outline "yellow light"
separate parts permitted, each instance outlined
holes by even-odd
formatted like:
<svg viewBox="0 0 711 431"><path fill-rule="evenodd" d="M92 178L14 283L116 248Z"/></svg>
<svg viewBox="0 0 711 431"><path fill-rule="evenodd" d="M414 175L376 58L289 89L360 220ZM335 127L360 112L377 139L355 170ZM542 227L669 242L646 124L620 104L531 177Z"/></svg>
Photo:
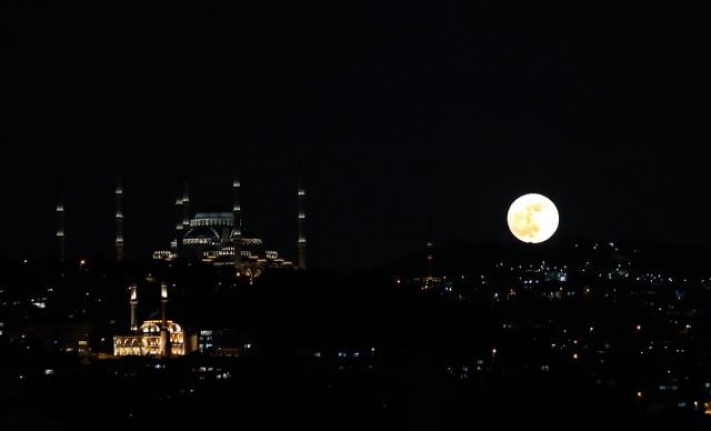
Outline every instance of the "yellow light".
<svg viewBox="0 0 711 431"><path fill-rule="evenodd" d="M530 243L540 243L549 239L557 230L559 223L559 213L554 203L549 199L541 194L531 193L522 196L515 200L511 205L508 212L507 219L508 225L511 232L516 238L523 242Z"/></svg>

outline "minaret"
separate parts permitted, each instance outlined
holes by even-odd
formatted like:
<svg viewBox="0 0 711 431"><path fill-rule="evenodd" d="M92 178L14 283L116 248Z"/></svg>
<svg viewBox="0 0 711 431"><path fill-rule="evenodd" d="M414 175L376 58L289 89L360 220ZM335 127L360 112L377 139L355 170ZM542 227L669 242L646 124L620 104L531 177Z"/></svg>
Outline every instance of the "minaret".
<svg viewBox="0 0 711 431"><path fill-rule="evenodd" d="M178 196L175 203L176 207L176 253L178 258L182 258L183 250L183 212L182 208L183 202L182 197Z"/></svg>
<svg viewBox="0 0 711 431"><path fill-rule="evenodd" d="M115 192L115 199L116 211L115 215L116 223L116 236L115 240L116 256L116 262L122 262L124 258L124 249L123 226L124 219L123 212L123 195L122 178L119 174L117 181Z"/></svg>
<svg viewBox="0 0 711 431"><path fill-rule="evenodd" d="M434 255L433 223L431 217L428 222L427 243L427 251L426 255L427 265L427 270L426 283L430 284L433 279Z"/></svg>
<svg viewBox="0 0 711 431"><path fill-rule="evenodd" d="M241 207L240 198L240 191L241 185L237 174L234 175L232 188L233 192L233 224L234 264L235 270L238 276L241 275L242 269L242 258L241 253L242 231Z"/></svg>
<svg viewBox="0 0 711 431"><path fill-rule="evenodd" d="M161 285L161 315L160 338L160 350L162 359L170 357L170 351L171 347L170 342L170 334L167 317L168 293L168 283L164 282Z"/></svg>
<svg viewBox="0 0 711 431"><path fill-rule="evenodd" d="M298 182L297 192L298 214L297 218L298 228L298 240L297 244L298 250L298 268L302 269L306 269L306 249L307 245L306 236L306 223L305 200L305 190L302 177L299 175Z"/></svg>
<svg viewBox="0 0 711 431"><path fill-rule="evenodd" d="M190 221L190 208L189 191L188 182L189 181L185 180L183 186L182 206L183 212L183 221L182 219L183 229L185 230L189 229Z"/></svg>
<svg viewBox="0 0 711 431"><path fill-rule="evenodd" d="M137 284L131 284L129 288L130 292L130 303L131 317L130 326L131 332L135 333L138 332L138 327L137 310L138 305Z"/></svg>
<svg viewBox="0 0 711 431"><path fill-rule="evenodd" d="M65 263L66 259L65 251L65 244L66 240L65 233L65 224L64 203L63 198L60 194L56 208L57 222L57 228L56 235L58 243L58 258L60 263Z"/></svg>

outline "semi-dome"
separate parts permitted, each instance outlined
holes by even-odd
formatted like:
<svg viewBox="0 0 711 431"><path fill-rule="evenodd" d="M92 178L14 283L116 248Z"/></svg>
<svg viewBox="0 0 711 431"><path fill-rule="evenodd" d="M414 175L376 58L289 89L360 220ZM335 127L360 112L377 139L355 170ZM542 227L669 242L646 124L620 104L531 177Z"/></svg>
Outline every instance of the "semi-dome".
<svg viewBox="0 0 711 431"><path fill-rule="evenodd" d="M221 235L216 228L207 226L200 226L198 227L192 228L187 231L183 238L184 244L203 244L207 245L212 244L219 244L221 239Z"/></svg>

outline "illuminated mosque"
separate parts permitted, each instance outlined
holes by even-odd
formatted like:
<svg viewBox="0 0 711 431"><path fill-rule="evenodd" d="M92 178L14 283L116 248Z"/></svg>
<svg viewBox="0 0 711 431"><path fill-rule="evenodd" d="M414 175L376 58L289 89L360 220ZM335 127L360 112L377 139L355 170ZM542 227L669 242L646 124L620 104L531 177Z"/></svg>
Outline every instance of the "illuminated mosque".
<svg viewBox="0 0 711 431"><path fill-rule="evenodd" d="M137 318L138 298L138 290L135 284L130 286L130 299L131 317L130 326L131 334L114 336L114 356L145 356L163 358L168 358L172 356L181 356L197 350L197 333L188 333L177 323L167 319L168 289L168 283L161 283L161 320L146 320L139 327Z"/></svg>
<svg viewBox="0 0 711 431"><path fill-rule="evenodd" d="M267 248L261 239L243 231L240 198L240 181L236 176L232 183L233 202L232 211L210 212L199 212L191 216L187 181L183 185L182 195L175 201L178 217L175 232L175 238L171 241L169 249L154 251L153 259L170 261L178 259L196 260L215 265L228 265L233 266L238 277L245 277L252 281L269 268L306 268L306 233L305 190L300 177L297 188L297 224L298 230L297 239L298 259L296 265L280 256L279 252ZM124 260L124 220L123 205L124 195L121 175L119 176L115 187L115 255L117 263ZM55 209L58 223L56 234L58 249L58 258L61 263L66 263L65 207L61 195Z"/></svg>
<svg viewBox="0 0 711 431"><path fill-rule="evenodd" d="M232 211L218 212L199 212L191 217L187 181L184 185L182 196L176 200L178 219L176 226L176 238L172 242L169 250L160 250L153 253L153 258L159 260L174 260L178 258L197 260L215 265L227 265L234 266L238 275L242 275L252 280L258 277L268 268L293 268L294 264L280 256L277 251L266 248L261 238L249 235L243 230L242 223L240 197L240 180L235 178L232 185L233 197ZM297 189L298 211L297 217L298 231L298 268L306 269L306 257L305 212L304 207L305 191L300 181Z"/></svg>

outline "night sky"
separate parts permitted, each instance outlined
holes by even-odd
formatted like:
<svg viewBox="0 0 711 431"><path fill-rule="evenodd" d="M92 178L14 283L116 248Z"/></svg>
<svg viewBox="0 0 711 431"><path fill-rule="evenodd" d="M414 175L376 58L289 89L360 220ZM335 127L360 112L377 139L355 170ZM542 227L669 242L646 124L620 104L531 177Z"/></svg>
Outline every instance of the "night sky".
<svg viewBox="0 0 711 431"><path fill-rule="evenodd" d="M604 240L641 240L697 244L711 241L708 159L703 153L709 142L709 10L649 6L643 2L606 8L599 5L484 2L375 1L355 2L238 2L235 10L174 3L172 9L110 8L89 2L64 8L49 2L11 2L0 9L0 140L3 150L0 189L2 197L0 252L8 256L42 258L54 247L56 193L62 188L66 200L69 253L111 255L113 243L113 183L119 169L125 174L126 256L139 259L168 244L174 224L173 204L182 176L189 176L193 209L229 208L233 162L241 167L244 225L290 258L295 259L296 217L296 175L302 162L307 189L311 266L342 269L382 264L424 248L428 215L432 213L439 242L455 238L473 242L513 243L504 220L510 201L531 190L551 197L562 213L558 238L581 237Z"/></svg>

